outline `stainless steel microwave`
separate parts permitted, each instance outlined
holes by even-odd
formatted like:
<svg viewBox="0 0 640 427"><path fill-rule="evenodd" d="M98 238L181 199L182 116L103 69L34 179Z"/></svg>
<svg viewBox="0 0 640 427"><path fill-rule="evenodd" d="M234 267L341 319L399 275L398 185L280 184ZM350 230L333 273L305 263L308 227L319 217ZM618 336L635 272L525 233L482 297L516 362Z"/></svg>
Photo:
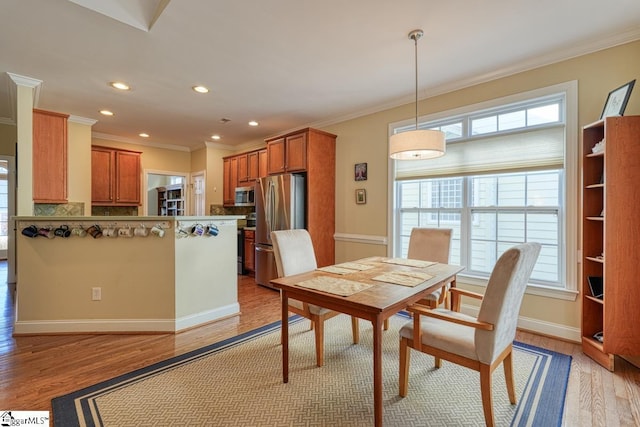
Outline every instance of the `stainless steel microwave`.
<svg viewBox="0 0 640 427"><path fill-rule="evenodd" d="M235 192L235 197L234 206L255 206L255 187L236 187Z"/></svg>

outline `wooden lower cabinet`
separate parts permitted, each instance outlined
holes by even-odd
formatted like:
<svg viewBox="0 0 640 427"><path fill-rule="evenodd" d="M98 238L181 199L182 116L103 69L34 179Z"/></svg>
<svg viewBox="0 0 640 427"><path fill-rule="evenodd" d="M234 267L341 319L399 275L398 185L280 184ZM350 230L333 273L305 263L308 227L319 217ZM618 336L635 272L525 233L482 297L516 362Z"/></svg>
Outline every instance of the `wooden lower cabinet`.
<svg viewBox="0 0 640 427"><path fill-rule="evenodd" d="M251 230L243 230L244 238L244 269L250 272L255 272L255 231Z"/></svg>

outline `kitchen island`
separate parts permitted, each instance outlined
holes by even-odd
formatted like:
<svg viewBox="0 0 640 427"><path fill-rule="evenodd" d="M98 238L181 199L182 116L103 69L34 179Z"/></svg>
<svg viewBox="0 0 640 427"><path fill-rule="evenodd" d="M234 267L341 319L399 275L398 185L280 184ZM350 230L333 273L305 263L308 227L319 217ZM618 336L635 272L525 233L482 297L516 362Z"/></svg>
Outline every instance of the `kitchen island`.
<svg viewBox="0 0 640 427"><path fill-rule="evenodd" d="M173 333L202 324L238 314L236 253L237 237L237 220L245 217L237 216L169 217L94 216L86 217L16 217L16 314L13 335L69 333ZM91 227L97 225L102 235L91 236ZM30 237L36 230L38 236Z"/></svg>

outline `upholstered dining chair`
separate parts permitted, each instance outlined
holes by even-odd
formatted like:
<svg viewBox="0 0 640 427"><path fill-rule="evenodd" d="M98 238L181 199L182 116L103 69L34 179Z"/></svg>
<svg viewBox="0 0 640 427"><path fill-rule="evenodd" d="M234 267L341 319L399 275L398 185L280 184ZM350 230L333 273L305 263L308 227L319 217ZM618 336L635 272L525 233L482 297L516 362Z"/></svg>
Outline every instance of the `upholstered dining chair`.
<svg viewBox="0 0 640 427"><path fill-rule="evenodd" d="M400 359L399 396L406 397L408 390L408 379L410 360L410 348L435 356L435 367L440 368L442 359L479 371L482 402L486 425L494 426L491 386L492 373L502 362L505 376L507 391L511 405L516 403L512 366L512 343L515 337L518 315L526 286L540 251L540 243L525 243L511 248L504 252L495 265L483 295L452 287L450 292L482 300L477 318L454 311L439 308L433 309L418 305L411 306L408 310L415 314L413 320L402 327L400 331Z"/></svg>
<svg viewBox="0 0 640 427"><path fill-rule="evenodd" d="M275 256L277 271L279 277L295 275L315 270L317 266L315 254L311 238L307 230L303 229L272 231L271 236ZM324 321L341 313L315 305L288 298L289 311L307 318L311 321L311 328L315 333L316 360L318 368L324 365ZM357 319L352 317L352 329L354 345L359 342L359 333Z"/></svg>
<svg viewBox="0 0 640 427"><path fill-rule="evenodd" d="M449 261L450 249L452 233L452 229L430 228L413 228L411 232L410 237L407 258L426 261L432 261L447 264ZM441 304L447 300L447 289L451 286L447 283L440 288L429 295L418 303L434 308Z"/></svg>

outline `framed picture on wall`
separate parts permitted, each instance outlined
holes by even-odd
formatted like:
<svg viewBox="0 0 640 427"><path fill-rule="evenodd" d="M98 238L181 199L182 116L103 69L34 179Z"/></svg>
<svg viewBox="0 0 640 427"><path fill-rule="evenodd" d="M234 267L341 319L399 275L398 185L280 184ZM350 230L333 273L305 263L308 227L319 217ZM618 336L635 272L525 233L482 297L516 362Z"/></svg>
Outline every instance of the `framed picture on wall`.
<svg viewBox="0 0 640 427"><path fill-rule="evenodd" d="M355 181L362 181L367 180L367 163L359 163L355 164Z"/></svg>
<svg viewBox="0 0 640 427"><path fill-rule="evenodd" d="M358 189L355 191L356 199L356 204L365 204L366 202L366 190L364 189Z"/></svg>

